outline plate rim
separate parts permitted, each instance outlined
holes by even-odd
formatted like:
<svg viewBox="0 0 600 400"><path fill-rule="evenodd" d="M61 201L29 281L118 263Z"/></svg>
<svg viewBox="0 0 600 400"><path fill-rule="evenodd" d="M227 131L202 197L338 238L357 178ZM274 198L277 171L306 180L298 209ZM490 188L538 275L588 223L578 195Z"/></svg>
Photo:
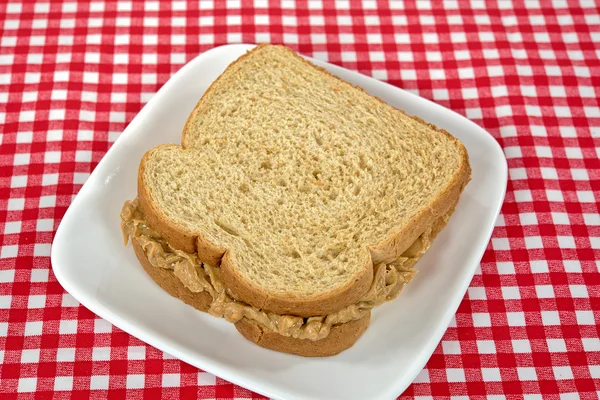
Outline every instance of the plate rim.
<svg viewBox="0 0 600 400"><path fill-rule="evenodd" d="M214 47L196 56L169 78L136 115L111 146L94 169L69 206L60 222L53 239L50 256L52 269L57 280L65 290L90 311L122 330L150 345L202 370L221 377L233 383L258 393L275 398L282 396L293 398L299 394L285 393L286 388L275 387L269 382L256 382L252 376L228 370L227 365L201 354L188 357L183 351L178 350L176 343L168 338L158 337L124 318L110 308L90 297L65 275L60 266L61 262L59 253L64 240L65 232L74 214L86 197L91 196L91 181L97 178L110 156L132 133L136 126L163 96L173 84L175 77L217 52L232 51L241 54L257 45L243 43L241 44L228 44ZM475 254L478 261L468 266L467 275L471 278L462 280L460 287L461 296L453 296L434 332L429 333L429 339L419 355L415 357L408 372L394 381L380 392L388 396L398 396L411 384L423 368L443 336L464 297L487 246L481 247ZM488 146L492 147L497 155L493 158L498 165L501 178L498 183L501 191L495 202L493 209L493 222L487 230L485 243L489 243L505 198L508 179L508 165L502 149L497 140L482 127L452 110L401 88L349 69L330 63L303 56L321 66L325 66L334 76L339 71L345 70L395 90L403 92L411 98L425 100L430 106L442 108L459 118L462 123L469 123L482 133Z"/></svg>

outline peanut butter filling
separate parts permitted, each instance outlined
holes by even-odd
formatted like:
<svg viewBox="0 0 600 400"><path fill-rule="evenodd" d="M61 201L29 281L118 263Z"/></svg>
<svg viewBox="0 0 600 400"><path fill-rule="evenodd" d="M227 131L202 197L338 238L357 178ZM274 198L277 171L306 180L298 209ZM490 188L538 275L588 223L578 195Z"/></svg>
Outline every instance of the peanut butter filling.
<svg viewBox="0 0 600 400"><path fill-rule="evenodd" d="M232 323L246 318L260 324L266 330L272 331L287 337L316 341L327 337L332 326L357 320L367 315L372 308L398 296L402 289L413 277L416 272L412 268L418 259L429 247L431 228L422 234L405 253L393 263L375 265L373 281L367 293L357 302L331 314L306 318L290 315L281 315L264 311L240 301L224 286L220 278L220 268L201 263L198 259L196 253L189 253L173 248L156 232L149 228L139 207L137 199L124 203L121 213L121 228L125 245L129 239L134 240L142 247L151 266L171 270L186 288L195 293L207 291L213 299L208 313L216 317L221 317Z"/></svg>

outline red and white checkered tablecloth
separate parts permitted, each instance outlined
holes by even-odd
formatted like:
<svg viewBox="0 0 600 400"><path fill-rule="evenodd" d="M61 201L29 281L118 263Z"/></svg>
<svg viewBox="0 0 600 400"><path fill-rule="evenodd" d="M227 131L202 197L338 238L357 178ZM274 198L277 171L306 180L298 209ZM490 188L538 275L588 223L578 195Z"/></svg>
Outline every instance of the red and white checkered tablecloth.
<svg viewBox="0 0 600 400"><path fill-rule="evenodd" d="M448 398L452 396L537 399L598 398L600 394L600 76L600 1L509 0L356 2L238 0L215 4L205 1L25 1L7 0L0 7L0 396L29 398L49 396L141 397L262 398L177 360L128 335L88 311L63 290L52 273L49 256L53 235L70 202L101 158L142 106L175 71L198 54L222 43L282 42L302 53L370 75L431 99L468 117L491 133L503 147L510 168L506 200L492 238L460 309L425 368L401 398Z"/></svg>

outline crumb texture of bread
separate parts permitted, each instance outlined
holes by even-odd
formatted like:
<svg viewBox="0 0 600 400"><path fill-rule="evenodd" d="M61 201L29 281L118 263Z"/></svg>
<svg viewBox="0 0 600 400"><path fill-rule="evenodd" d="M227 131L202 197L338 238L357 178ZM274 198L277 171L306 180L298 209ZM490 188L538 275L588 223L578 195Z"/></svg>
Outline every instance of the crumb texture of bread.
<svg viewBox="0 0 600 400"><path fill-rule="evenodd" d="M152 226L163 234L175 225L191 240L197 238L227 253L228 265L223 279L240 283L231 287L235 294L238 287L243 300L257 307L266 306L276 312L293 312L298 315L314 315L315 308L302 309L303 301L345 293L318 313L326 313L353 303L369 289L374 261L371 249L381 245L398 247L394 251L376 250L381 257L398 256L455 203L470 175L467 153L461 143L448 134L402 112L313 66L289 50L279 46L260 46L230 66L205 94L190 116L183 133L183 146L165 145L154 148L145 155L140 168L140 196ZM268 299L289 299L287 306L279 308ZM261 296L244 295L248 290ZM295 300L297 308L288 305Z"/></svg>

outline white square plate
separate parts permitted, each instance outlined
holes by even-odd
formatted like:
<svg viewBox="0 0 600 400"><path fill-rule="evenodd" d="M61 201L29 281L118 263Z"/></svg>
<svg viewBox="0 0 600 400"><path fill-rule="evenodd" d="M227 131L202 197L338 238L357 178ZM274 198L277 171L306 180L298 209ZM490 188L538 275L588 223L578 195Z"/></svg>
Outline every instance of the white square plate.
<svg viewBox="0 0 600 400"><path fill-rule="evenodd" d="M187 117L205 90L229 64L254 46L250 45L227 45L205 52L186 65L170 79L137 115L94 170L66 213L55 236L51 256L54 272L61 285L87 308L132 335L190 364L259 393L276 398L295 399L359 399L396 397L409 385L423 367L440 340L463 297L488 242L505 194L507 168L503 153L496 141L480 127L450 110L390 85L331 64L313 60L333 73L391 104L451 132L463 142L468 151L472 168L472 181L468 184L448 225L417 265L418 274L397 299L374 310L370 327L351 349L331 358L313 359L289 355L263 349L244 339L231 324L198 311L162 291L144 272L135 257L131 246L123 247L119 225L119 213L124 200L135 198L138 164L145 151L161 143L180 143L180 135Z"/></svg>

